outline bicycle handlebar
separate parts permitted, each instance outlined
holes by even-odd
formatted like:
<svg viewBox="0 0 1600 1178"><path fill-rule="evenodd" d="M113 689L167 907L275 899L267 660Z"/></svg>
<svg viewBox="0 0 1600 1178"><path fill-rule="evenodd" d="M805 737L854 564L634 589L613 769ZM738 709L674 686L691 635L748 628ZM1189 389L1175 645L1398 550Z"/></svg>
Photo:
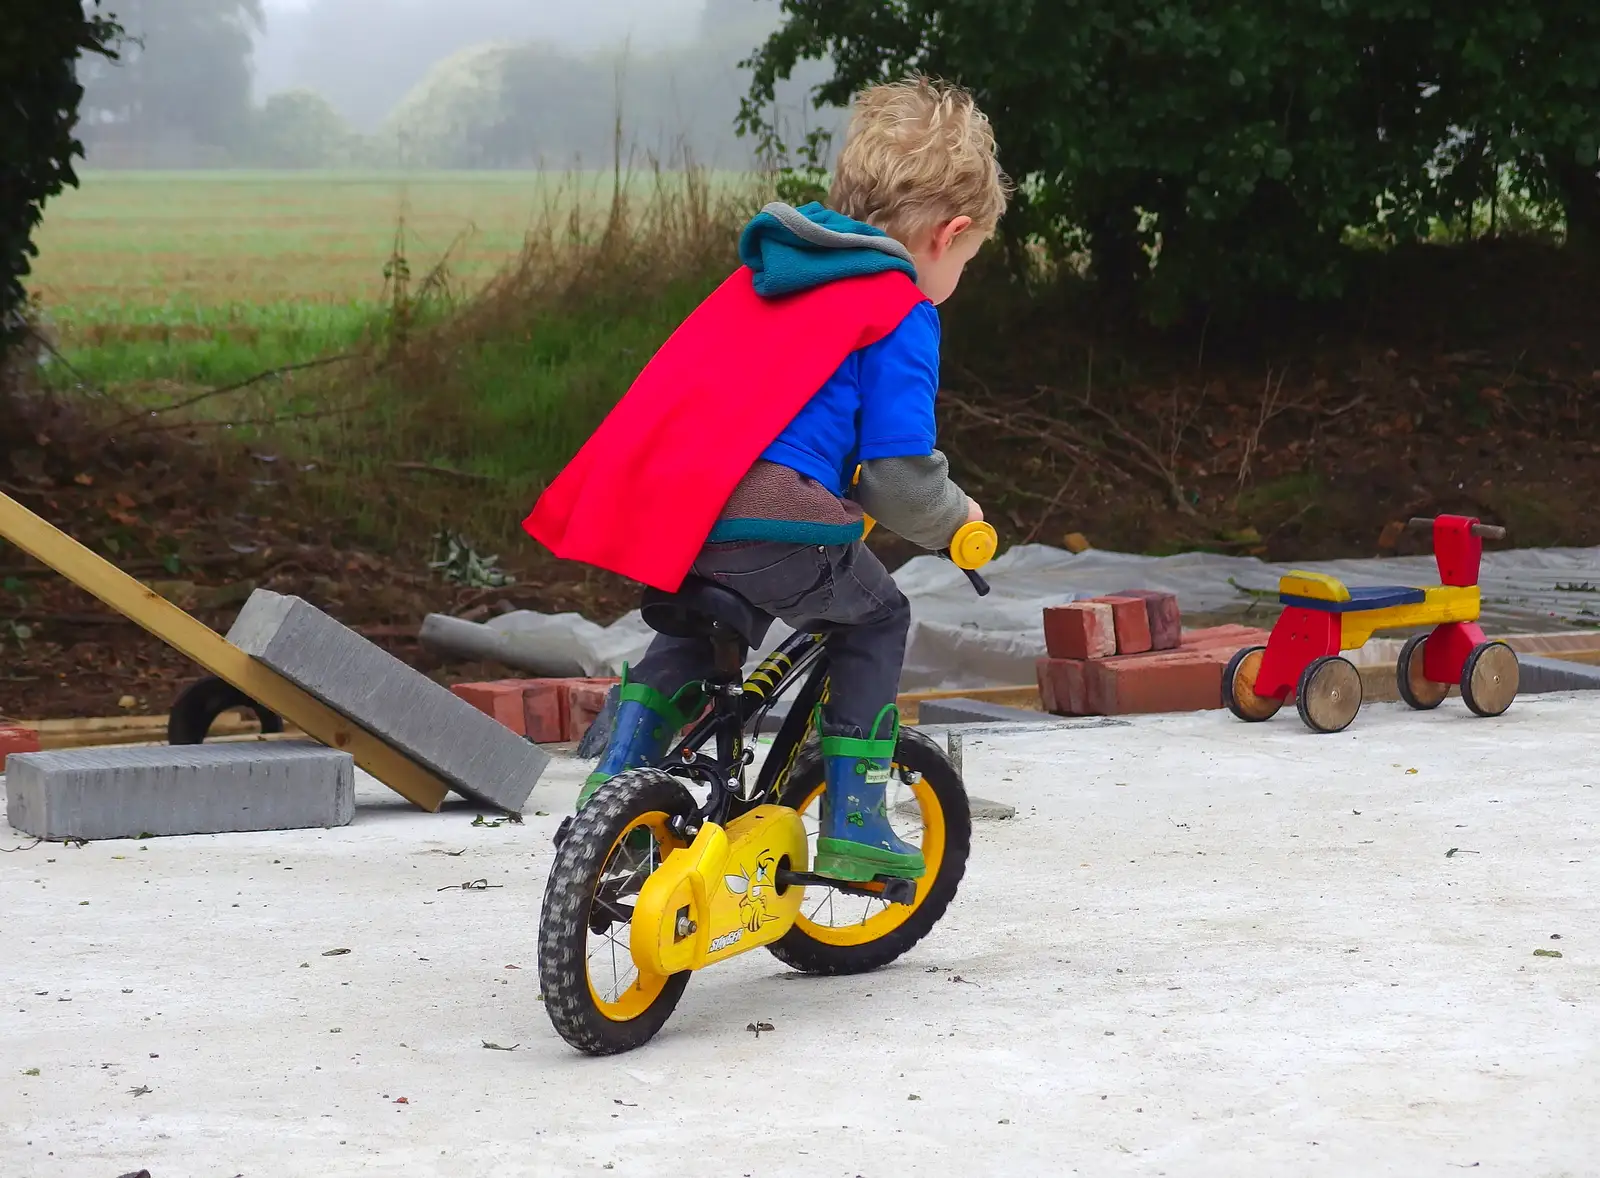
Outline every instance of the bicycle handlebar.
<svg viewBox="0 0 1600 1178"><path fill-rule="evenodd" d="M977 571L992 559L997 549L998 539L994 527L984 521L966 523L954 536L949 547L939 554L950 560L963 570L978 596L987 596L991 591L991 587Z"/></svg>
<svg viewBox="0 0 1600 1178"><path fill-rule="evenodd" d="M1505 539L1507 535L1507 530L1501 526L1478 523L1473 525L1470 530L1473 536L1480 539L1501 540ZM1412 517L1408 523L1408 529L1414 531L1430 531L1434 528L1435 519L1426 517Z"/></svg>

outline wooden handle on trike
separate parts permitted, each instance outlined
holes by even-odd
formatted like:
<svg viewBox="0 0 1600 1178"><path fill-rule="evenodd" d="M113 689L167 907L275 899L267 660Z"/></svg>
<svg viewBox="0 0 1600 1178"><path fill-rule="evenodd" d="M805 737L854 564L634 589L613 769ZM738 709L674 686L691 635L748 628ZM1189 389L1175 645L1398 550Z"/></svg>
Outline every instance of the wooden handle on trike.
<svg viewBox="0 0 1600 1178"><path fill-rule="evenodd" d="M1502 540L1507 537L1507 530L1501 526L1478 523L1473 525L1470 530L1473 536L1481 539ZM1414 517L1408 521L1408 528L1414 531L1433 530L1435 522L1434 518Z"/></svg>

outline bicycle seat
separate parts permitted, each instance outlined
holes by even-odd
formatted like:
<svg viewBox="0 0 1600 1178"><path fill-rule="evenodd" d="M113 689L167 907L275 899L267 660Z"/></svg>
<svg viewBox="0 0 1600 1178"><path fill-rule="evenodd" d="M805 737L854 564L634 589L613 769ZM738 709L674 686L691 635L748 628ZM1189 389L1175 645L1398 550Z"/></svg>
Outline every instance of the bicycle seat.
<svg viewBox="0 0 1600 1178"><path fill-rule="evenodd" d="M641 605L642 620L653 630L668 637L713 639L731 634L739 639L746 648L758 647L764 639L773 619L737 594L708 580L690 576L675 594L651 588L645 591Z"/></svg>

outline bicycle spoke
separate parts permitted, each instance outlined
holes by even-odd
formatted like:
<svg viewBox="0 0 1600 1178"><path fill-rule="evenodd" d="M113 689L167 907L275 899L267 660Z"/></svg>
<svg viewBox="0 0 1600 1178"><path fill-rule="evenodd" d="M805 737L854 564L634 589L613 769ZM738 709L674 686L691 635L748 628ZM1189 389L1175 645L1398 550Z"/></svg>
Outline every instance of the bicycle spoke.
<svg viewBox="0 0 1600 1178"><path fill-rule="evenodd" d="M586 955L589 977L595 980L609 957L611 985L597 984L595 988L607 1004L619 1002L639 975L631 954L631 922L633 905L621 902L626 898L636 899L642 884L660 863L659 846L652 832L648 850L627 846L629 831L610 859L601 870L591 911L603 913L611 922L603 932L590 934L592 939Z"/></svg>

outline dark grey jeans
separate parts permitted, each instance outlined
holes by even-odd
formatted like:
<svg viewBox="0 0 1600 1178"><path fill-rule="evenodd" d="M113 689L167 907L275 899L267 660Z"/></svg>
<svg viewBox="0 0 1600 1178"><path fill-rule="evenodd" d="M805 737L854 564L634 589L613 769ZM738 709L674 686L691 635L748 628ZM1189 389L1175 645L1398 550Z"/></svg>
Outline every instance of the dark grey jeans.
<svg viewBox="0 0 1600 1178"><path fill-rule="evenodd" d="M910 623L910 605L878 558L860 542L844 548L767 542L707 545L692 568L693 574L722 585L800 632L825 633L832 679L822 727L832 736L868 736L881 709L896 700ZM709 641L657 636L630 676L667 695L712 673L712 651Z"/></svg>

